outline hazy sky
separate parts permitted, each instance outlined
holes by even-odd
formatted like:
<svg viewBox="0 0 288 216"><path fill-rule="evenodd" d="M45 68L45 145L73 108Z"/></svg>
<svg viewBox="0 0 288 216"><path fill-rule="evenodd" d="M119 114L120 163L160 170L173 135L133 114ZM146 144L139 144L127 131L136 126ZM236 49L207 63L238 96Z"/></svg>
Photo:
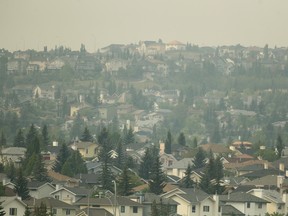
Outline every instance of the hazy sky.
<svg viewBox="0 0 288 216"><path fill-rule="evenodd" d="M286 23L288 19L288 0L14 0L0 0L0 48L5 48L11 50L26 49L30 48L40 50L46 44L49 50L60 44L78 50L82 42L90 52L113 43L137 43L141 40L156 40L160 38L165 42L176 40L184 43L188 42L202 46L232 45L239 44L246 46L256 45L263 47L267 42L270 47L279 46L288 46L288 29Z"/></svg>

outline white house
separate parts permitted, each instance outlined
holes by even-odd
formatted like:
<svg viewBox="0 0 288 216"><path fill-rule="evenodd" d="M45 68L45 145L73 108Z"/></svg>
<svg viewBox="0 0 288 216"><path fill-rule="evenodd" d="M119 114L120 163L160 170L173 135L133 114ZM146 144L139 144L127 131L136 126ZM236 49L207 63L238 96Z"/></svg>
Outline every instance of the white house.
<svg viewBox="0 0 288 216"><path fill-rule="evenodd" d="M221 214L221 210L219 207L219 200L218 195L210 195L201 190L197 189L177 188L162 195L160 196L166 198L170 198L179 203L179 204L177 208L177 214L184 216L200 216L204 215L209 216L220 216Z"/></svg>
<svg viewBox="0 0 288 216"><path fill-rule="evenodd" d="M0 202L3 208L3 209L6 213L6 215L11 216L23 216L25 211L26 205L21 199L21 198L15 196L13 197L0 197Z"/></svg>

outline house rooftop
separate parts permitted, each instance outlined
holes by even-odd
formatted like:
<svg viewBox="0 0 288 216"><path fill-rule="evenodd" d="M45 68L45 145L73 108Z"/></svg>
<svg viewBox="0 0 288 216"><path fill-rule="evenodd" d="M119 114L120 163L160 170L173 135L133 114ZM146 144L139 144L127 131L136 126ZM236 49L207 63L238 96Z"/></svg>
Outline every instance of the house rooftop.
<svg viewBox="0 0 288 216"><path fill-rule="evenodd" d="M114 196L110 198L103 197L105 198L89 198L89 201L91 205L105 206L109 206L114 205ZM128 198L119 196L117 196L117 203L118 205L127 206L142 206L140 203L133 201ZM87 205L88 201L88 198L84 197L86 198L82 198L75 203L75 205L79 206L82 205Z"/></svg>
<svg viewBox="0 0 288 216"><path fill-rule="evenodd" d="M269 202L265 200L250 194L243 192L236 192L226 195L219 195L219 199L220 201L225 203L228 202L248 202L263 203L267 203Z"/></svg>

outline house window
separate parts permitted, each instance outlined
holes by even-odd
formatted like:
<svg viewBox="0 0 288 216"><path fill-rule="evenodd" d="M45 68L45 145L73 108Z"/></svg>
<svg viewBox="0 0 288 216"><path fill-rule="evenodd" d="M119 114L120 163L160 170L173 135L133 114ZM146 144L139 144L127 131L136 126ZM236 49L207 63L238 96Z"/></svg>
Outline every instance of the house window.
<svg viewBox="0 0 288 216"><path fill-rule="evenodd" d="M247 202L247 208L250 208L250 202Z"/></svg>
<svg viewBox="0 0 288 216"><path fill-rule="evenodd" d="M66 215L70 215L70 209L66 209Z"/></svg>
<svg viewBox="0 0 288 216"><path fill-rule="evenodd" d="M9 215L11 216L15 215L16 216L17 214L17 208L10 208L9 211Z"/></svg>
<svg viewBox="0 0 288 216"><path fill-rule="evenodd" d="M88 154L88 149L86 149L86 154Z"/></svg>
<svg viewBox="0 0 288 216"><path fill-rule="evenodd" d="M192 212L195 213L196 211L196 206L194 205L192 205Z"/></svg>
<svg viewBox="0 0 288 216"><path fill-rule="evenodd" d="M262 207L262 203L258 203L258 208L261 209Z"/></svg>
<svg viewBox="0 0 288 216"><path fill-rule="evenodd" d="M57 215L57 209L52 209L52 213L53 215Z"/></svg>
<svg viewBox="0 0 288 216"><path fill-rule="evenodd" d="M60 196L59 198L59 195L55 195L55 199L59 200Z"/></svg>
<svg viewBox="0 0 288 216"><path fill-rule="evenodd" d="M138 213L138 207L137 206L133 206L133 213Z"/></svg>
<svg viewBox="0 0 288 216"><path fill-rule="evenodd" d="M203 206L203 212L209 212L209 206Z"/></svg>
<svg viewBox="0 0 288 216"><path fill-rule="evenodd" d="M125 213L125 206L121 206L121 213Z"/></svg>

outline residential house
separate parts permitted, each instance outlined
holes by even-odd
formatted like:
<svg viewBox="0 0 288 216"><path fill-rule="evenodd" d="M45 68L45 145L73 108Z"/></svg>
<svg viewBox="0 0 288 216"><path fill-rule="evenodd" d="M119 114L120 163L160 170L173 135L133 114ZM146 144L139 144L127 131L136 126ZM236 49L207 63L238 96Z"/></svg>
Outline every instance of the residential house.
<svg viewBox="0 0 288 216"><path fill-rule="evenodd" d="M78 150L80 154L81 154L84 159L94 158L98 157L99 152L100 150L100 146L98 144L91 142L84 142L80 141L78 142L74 142L71 146L72 149L74 150Z"/></svg>
<svg viewBox="0 0 288 216"><path fill-rule="evenodd" d="M164 168L167 175L172 175L180 177L178 178L183 178L185 176L185 172L189 164L192 165L193 165L193 158L184 158L181 160L177 161L173 164L171 166L165 167Z"/></svg>
<svg viewBox="0 0 288 216"><path fill-rule="evenodd" d="M288 205L287 201L287 195L286 193L282 194L275 190L256 189L253 189L247 192L248 193L263 199L267 201L267 213L271 214L275 212L279 213L280 214L286 215L288 211L287 206Z"/></svg>
<svg viewBox="0 0 288 216"><path fill-rule="evenodd" d="M1 162L1 163L5 164L9 162L14 162L12 163L17 164L21 162L21 161L25 156L26 148L20 147L10 147L2 149L2 153L0 158Z"/></svg>
<svg viewBox="0 0 288 216"><path fill-rule="evenodd" d="M281 188L284 181L285 177L280 175L268 175L263 177L249 181L241 185L249 186L247 185L255 186L257 188Z"/></svg>
<svg viewBox="0 0 288 216"><path fill-rule="evenodd" d="M127 65L128 65L128 61L121 59L112 59L110 60L105 63L106 69L107 72L111 72L110 73L119 71L119 69L126 69Z"/></svg>
<svg viewBox="0 0 288 216"><path fill-rule="evenodd" d="M59 187L58 190L56 186L56 190L49 194L56 199L64 202L70 204L72 204L85 197L89 196L90 191L88 189L77 187L72 188L64 187Z"/></svg>
<svg viewBox="0 0 288 216"><path fill-rule="evenodd" d="M214 216L221 215L221 209L219 209L219 200L218 195L211 195L207 194L203 191L195 188L190 189L182 188L181 189L177 188L177 189L172 190L162 195L161 196L161 197L166 198L170 198L179 203L178 207L177 208L177 213L178 215L187 216L200 216L204 215L209 216Z"/></svg>
<svg viewBox="0 0 288 216"><path fill-rule="evenodd" d="M142 216L143 214L143 205L137 202L130 200L129 198L117 196L116 199L116 203L115 200L115 196L110 196L112 197L94 198L83 198L77 201L74 205L80 208L81 209L86 208L90 205L91 209L95 207L98 208L102 208L114 215L117 216Z"/></svg>
<svg viewBox="0 0 288 216"><path fill-rule="evenodd" d="M98 110L100 119L109 121L113 120L114 117L118 115L117 114L116 107L113 105L102 105L98 107Z"/></svg>
<svg viewBox="0 0 288 216"><path fill-rule="evenodd" d="M45 182L31 181L32 182L28 182L27 187L29 190L29 195L34 198L39 199L46 197L52 192L55 191L55 187L51 184L49 182Z"/></svg>
<svg viewBox="0 0 288 216"><path fill-rule="evenodd" d="M48 62L47 66L47 70L50 71L58 71L62 69L64 67L65 63L63 60L59 59L55 59L53 60L49 62Z"/></svg>
<svg viewBox="0 0 288 216"><path fill-rule="evenodd" d="M95 173L95 174L103 172L102 171L102 163L98 161L88 161L86 164L88 172L89 173ZM111 164L108 165L110 169L114 175L119 175L122 171L122 170Z"/></svg>
<svg viewBox="0 0 288 216"><path fill-rule="evenodd" d="M172 41L168 43L166 43L166 48L165 46L166 51L182 50L185 50L186 46L186 45L178 41L174 40L175 41Z"/></svg>
<svg viewBox="0 0 288 216"><path fill-rule="evenodd" d="M80 210L77 211L79 212L75 215L78 216L113 216L113 214L103 208L99 208L95 207L91 208L92 207L86 207L88 208L84 208Z"/></svg>
<svg viewBox="0 0 288 216"><path fill-rule="evenodd" d="M162 164L162 166L165 170L168 167L172 166L173 164L177 162L177 160L172 154L162 153L160 156L160 161Z"/></svg>
<svg viewBox="0 0 288 216"><path fill-rule="evenodd" d="M145 194L140 194L138 197L136 194L136 197L131 196L130 199L138 202L142 204L143 206L143 215L151 215L152 209L152 205L154 201L156 205L156 206L160 208L162 207L160 206L164 206L168 208L169 208L170 216L178 215L177 214L177 207L179 203L170 198L164 198L152 193L143 193Z"/></svg>
<svg viewBox="0 0 288 216"><path fill-rule="evenodd" d="M6 213L6 215L11 216L23 216L25 211L26 205L21 199L20 197L14 196L10 197L6 197L2 196L1 198L0 196L0 202L3 209Z"/></svg>
<svg viewBox="0 0 288 216"><path fill-rule="evenodd" d="M264 216L267 212L267 205L268 201L265 200L250 194L243 192L237 192L226 195L219 195L219 199L222 204L223 202L223 205L230 205L232 206L241 212L246 215L255 215Z"/></svg>
<svg viewBox="0 0 288 216"><path fill-rule="evenodd" d="M11 75L22 75L26 73L27 61L23 59L10 59L7 64L7 73Z"/></svg>
<svg viewBox="0 0 288 216"><path fill-rule="evenodd" d="M160 42L160 43L155 42L157 41L141 41L139 44L138 48L138 52L142 55L151 56L159 54L164 54L165 50L165 44Z"/></svg>
<svg viewBox="0 0 288 216"><path fill-rule="evenodd" d="M222 154L229 154L230 152L229 148L226 147L226 146L219 144L213 144L209 143L211 144L206 144L200 145L201 148L208 153L212 152L214 157L216 157Z"/></svg>
<svg viewBox="0 0 288 216"><path fill-rule="evenodd" d="M78 179L67 176L64 175L53 171L54 170L48 170L48 175L51 180L52 178L52 184L59 188L60 185L62 185L66 187L78 187L80 181Z"/></svg>
<svg viewBox="0 0 288 216"><path fill-rule="evenodd" d="M46 198L36 199L30 199L26 201L27 200L24 201L27 205L33 211L35 207L40 207L41 203L42 203L47 207L47 211L48 215L59 216L64 216L62 215L71 216L75 216L77 208L74 206L67 203L51 197L44 197Z"/></svg>

